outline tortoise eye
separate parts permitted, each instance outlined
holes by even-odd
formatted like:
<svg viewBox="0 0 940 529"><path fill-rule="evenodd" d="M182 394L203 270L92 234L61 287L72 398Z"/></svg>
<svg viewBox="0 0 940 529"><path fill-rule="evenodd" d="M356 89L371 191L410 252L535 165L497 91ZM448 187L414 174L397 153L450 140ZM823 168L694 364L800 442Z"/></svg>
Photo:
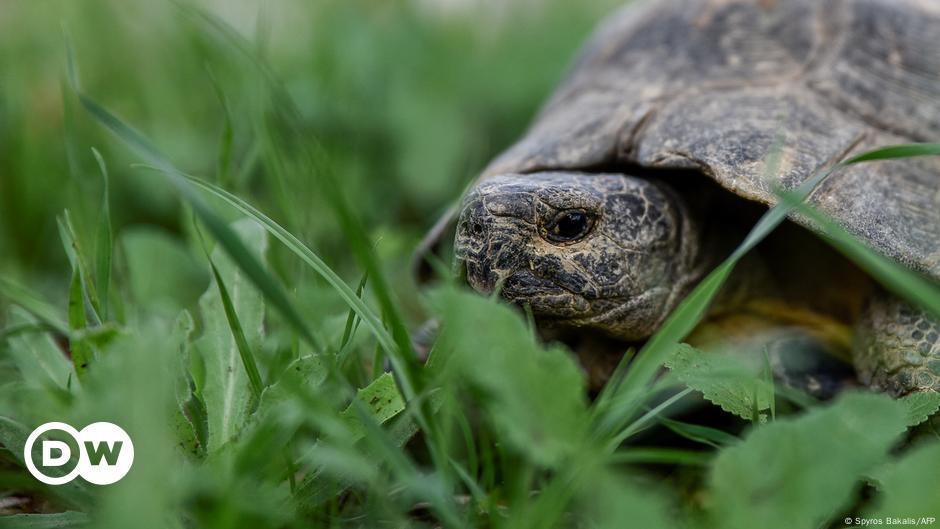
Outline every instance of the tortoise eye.
<svg viewBox="0 0 940 529"><path fill-rule="evenodd" d="M594 223L594 218L584 211L576 210L570 210L560 213L547 227L546 238L553 242L573 242L581 239L588 234Z"/></svg>

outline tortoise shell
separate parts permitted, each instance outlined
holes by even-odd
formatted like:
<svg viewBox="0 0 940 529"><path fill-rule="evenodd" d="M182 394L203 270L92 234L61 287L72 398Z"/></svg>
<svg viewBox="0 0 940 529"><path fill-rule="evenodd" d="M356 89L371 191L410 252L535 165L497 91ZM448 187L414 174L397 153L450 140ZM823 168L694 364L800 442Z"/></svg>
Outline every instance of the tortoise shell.
<svg viewBox="0 0 940 529"><path fill-rule="evenodd" d="M558 170L586 170L620 164L657 168L696 169L740 197L768 204L775 203L774 187L794 188L817 171L860 152L883 145L938 140L940 128L940 3L932 0L666 0L627 6L601 26L524 137L490 164L481 178L498 174ZM928 157L854 165L832 174L812 193L809 201L884 254L934 278L940 278L940 158ZM769 175L766 160L774 152L779 160L773 175Z"/></svg>

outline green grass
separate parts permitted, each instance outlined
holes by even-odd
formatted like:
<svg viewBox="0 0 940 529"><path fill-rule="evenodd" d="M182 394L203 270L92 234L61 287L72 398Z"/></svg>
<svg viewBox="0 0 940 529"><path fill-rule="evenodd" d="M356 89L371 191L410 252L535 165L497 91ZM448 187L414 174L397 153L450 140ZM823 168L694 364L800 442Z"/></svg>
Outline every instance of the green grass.
<svg viewBox="0 0 940 529"><path fill-rule="evenodd" d="M562 527L839 527L844 517L937 516L938 442L931 416L940 402L928 394L902 400L852 391L825 405L785 392L766 377L679 345L701 319L717 291L742 257L795 210L815 220L830 243L893 291L940 314L938 287L862 246L841 228L801 204L823 171L767 212L732 256L708 276L594 402L586 397L584 378L569 350L538 343L523 315L446 280L424 292L410 282L408 260L421 235L493 155L519 135L594 22L609 8L604 2L578 7L550 0L538 9L508 8L506 19L480 19L483 13L437 12L413 4L358 1L284 2L246 20L190 3L62 2L14 4L0 19L3 88L0 109L0 446L0 513L34 513L0 519L1 527ZM30 429L52 419L80 426L104 419L122 425L135 441L136 459L132 472L115 486L42 486L23 470L22 448ZM702 404L700 395L728 410L729 431L677 419L673 413ZM415 360L410 332L430 317L445 323L426 365ZM938 144L881 149L845 163L940 154ZM666 362L675 376L655 377ZM247 3L230 12L254 13Z"/></svg>

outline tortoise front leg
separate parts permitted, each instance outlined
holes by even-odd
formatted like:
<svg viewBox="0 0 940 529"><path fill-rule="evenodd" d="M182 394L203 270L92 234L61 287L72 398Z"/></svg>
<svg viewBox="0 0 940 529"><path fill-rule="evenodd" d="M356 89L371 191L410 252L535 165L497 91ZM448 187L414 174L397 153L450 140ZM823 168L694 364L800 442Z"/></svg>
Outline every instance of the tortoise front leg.
<svg viewBox="0 0 940 529"><path fill-rule="evenodd" d="M860 320L856 342L853 349L854 362L861 382L873 388L889 392L897 396L902 396L915 391L940 391L940 322L928 313L888 294L878 294L869 301Z"/></svg>

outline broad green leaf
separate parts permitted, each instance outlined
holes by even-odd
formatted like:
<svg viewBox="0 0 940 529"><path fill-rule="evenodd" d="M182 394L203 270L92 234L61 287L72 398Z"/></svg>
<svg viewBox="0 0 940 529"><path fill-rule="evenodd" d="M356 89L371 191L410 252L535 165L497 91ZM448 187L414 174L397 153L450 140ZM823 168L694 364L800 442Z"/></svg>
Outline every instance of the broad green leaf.
<svg viewBox="0 0 940 529"><path fill-rule="evenodd" d="M711 516L714 523L728 529L817 527L847 507L860 478L880 464L905 428L905 410L903 405L887 396L853 392L844 394L833 405L812 410L799 417L782 419L754 428L741 443L722 450L712 465L710 477Z"/></svg>
<svg viewBox="0 0 940 529"><path fill-rule="evenodd" d="M367 406L358 399L354 399L352 408L358 417L360 423L364 428L363 445L375 459L387 465L397 481L403 485L409 494L426 501L445 526L459 526L460 524L453 496L449 492L450 484L445 481L446 475L439 473L428 475L423 473L407 452L402 450L394 437L390 436L372 416Z"/></svg>
<svg viewBox="0 0 940 529"><path fill-rule="evenodd" d="M930 522L921 521L917 525L934 525L940 517L940 450L940 443L935 438L910 449L898 459L889 463L875 472L874 476L878 483L879 491L871 507L867 508L864 517L871 518L916 519L930 517L934 519ZM903 525L896 521L893 525Z"/></svg>
<svg viewBox="0 0 940 529"><path fill-rule="evenodd" d="M172 322L161 317L141 318L134 324L133 331L123 334L102 351L101 358L83 383L81 394L75 400L73 426L80 427L96 420L105 420L118 425L126 431L132 440L136 455L130 472L118 484L102 487L87 485L95 501L88 503L98 527L131 527L142 529L165 527L176 517L178 488L174 485L188 468L178 449L178 439L174 434L173 364L177 361ZM85 483L80 479L72 483Z"/></svg>
<svg viewBox="0 0 940 529"><path fill-rule="evenodd" d="M28 323L12 325L6 327L0 330L0 344L17 335L27 333L43 333L55 330L40 321L35 323Z"/></svg>
<svg viewBox="0 0 940 529"><path fill-rule="evenodd" d="M177 348L178 356L173 366L176 377L174 389L177 401L182 402L191 394L190 381L186 378L191 378L190 374L191 354L190 344L194 337L196 324L191 313L187 310L183 310L177 316L170 335L172 345Z"/></svg>
<svg viewBox="0 0 940 529"><path fill-rule="evenodd" d="M203 324L203 334L196 344L205 365L205 387L201 390L208 416L208 451L215 451L238 436L248 417L252 406L252 392L237 344L232 334L217 283L213 283L199 301ZM264 313L264 301L261 294L239 268L220 248L216 248L211 255L228 290L232 306L239 316L248 345L256 349L262 340ZM247 218L232 224L233 232L238 233L246 248L251 248L255 259L262 260L267 247L266 233L255 223Z"/></svg>
<svg viewBox="0 0 940 529"><path fill-rule="evenodd" d="M280 403L290 400L293 395L303 388L313 389L321 385L327 376L327 368L323 361L322 356L317 354L305 354L292 361L280 376L276 382L264 388L261 397L261 408L263 412Z"/></svg>
<svg viewBox="0 0 940 529"><path fill-rule="evenodd" d="M435 353L450 355L440 359L443 368L456 370L450 374L454 381L467 384L481 395L481 404L495 425L520 453L545 467L557 465L579 448L584 436L586 404L584 375L570 353L558 346L544 348L538 344L520 316L508 307L474 294L447 289L435 292L435 303L443 319L443 333Z"/></svg>
<svg viewBox="0 0 940 529"><path fill-rule="evenodd" d="M366 435L368 429L359 413L364 410L368 415L370 424L384 424L399 416L403 419L408 419L400 413L405 410L405 402L390 373L385 373L357 392L356 400L338 415L342 422L332 425L342 429L341 440L348 445L354 444ZM318 467L325 466L330 467L321 469L331 473L345 484L340 485L344 490L353 480L366 478L359 474L361 459L345 449L331 446L318 441L305 451L302 459L313 463ZM290 386L301 384L319 385L326 376L324 365L314 356L307 356L295 361L278 382L267 388L263 396L263 406L286 402ZM323 498L323 490L330 485L317 479L319 472L315 472L302 482L298 490L298 497L311 501ZM405 440L401 440L394 434L397 423L393 422L389 437L395 447L403 446ZM321 458L331 456L339 457L343 461L325 461ZM352 465L345 470L351 473L343 475L343 466Z"/></svg>
<svg viewBox="0 0 940 529"><path fill-rule="evenodd" d="M379 468L371 458L353 446L329 443L321 441L306 449L303 460L315 466L318 471L314 480L310 483L302 483L300 490L304 496L313 492L309 487L335 486L344 490L356 483L368 483L373 484L377 482ZM340 483L331 483L333 479ZM331 493L336 494L335 488ZM320 490L316 494L323 494Z"/></svg>
<svg viewBox="0 0 940 529"><path fill-rule="evenodd" d="M14 281L0 277L0 299L7 303L18 305L27 311L44 324L64 335L69 335L70 329L66 321L62 319L57 309L39 297L36 293Z"/></svg>
<svg viewBox="0 0 940 529"><path fill-rule="evenodd" d="M31 430L13 418L0 415L0 444L7 450L14 460L21 464L24 464L23 455L27 438Z"/></svg>
<svg viewBox="0 0 940 529"><path fill-rule="evenodd" d="M197 301L199 292L203 290L207 277L203 265L190 253L186 246L166 232L152 227L132 227L122 231L119 240L127 265L130 291L136 306L163 313L170 319L184 307L190 306Z"/></svg>
<svg viewBox="0 0 940 529"><path fill-rule="evenodd" d="M916 392L899 399L907 408L907 426L912 427L921 424L937 412L940 408L940 393L932 392Z"/></svg>
<svg viewBox="0 0 940 529"><path fill-rule="evenodd" d="M383 424L400 413L405 409L405 403L391 374L383 373L366 387L358 390L356 398L363 403L377 424ZM351 428L355 431L365 433L352 404L340 415L350 421Z"/></svg>
<svg viewBox="0 0 940 529"><path fill-rule="evenodd" d="M702 393L705 398L728 412L748 420L755 419L755 410L761 417L765 417L773 402L773 388L761 377L759 372L745 365L744 360L733 355L717 353L704 353L686 344L679 344L673 356L664 364L674 372L679 379L690 387Z"/></svg>
<svg viewBox="0 0 940 529"><path fill-rule="evenodd" d="M25 444L33 426L38 426L38 424L29 427L10 417L0 415L0 446L7 451L11 458L24 468L23 472L26 474L24 458ZM88 505L90 497L86 482L79 480L63 485L46 488L49 493L59 498L67 504L75 508L81 508ZM39 461L42 456L40 443L34 443L33 450L34 461ZM4 488L13 488L0 480L0 485ZM2 522L3 518L0 518L0 527L5 527ZM32 476L28 476L28 480L33 480Z"/></svg>
<svg viewBox="0 0 940 529"><path fill-rule="evenodd" d="M324 441L318 441L304 451L300 459L313 465L317 470L306 477L297 489L296 498L309 507L313 507L330 500L332 494L340 494L357 481L368 481L375 473L364 471L363 459L374 461L386 461L394 470L409 481L419 478L415 466L400 448L418 431L413 416L400 413L405 410L405 402L390 373L384 373L365 388L360 389L352 403L339 415L341 422L323 429L336 433L337 440L346 444L341 448ZM292 379L286 375L280 381L266 389L266 395ZM354 443L364 448L357 454L347 450ZM436 410L437 401L432 399L431 409ZM388 428L378 428L382 423L389 424ZM329 475L333 479L324 479L324 474Z"/></svg>
<svg viewBox="0 0 940 529"><path fill-rule="evenodd" d="M675 518L676 510L671 507L666 495L655 486L627 482L621 477L609 472L599 472L591 480L590 485L583 488L580 502L586 517L586 527L617 529L632 527L647 529L665 529L681 526Z"/></svg>
<svg viewBox="0 0 940 529"><path fill-rule="evenodd" d="M70 511L61 513L47 514L23 514L4 516L0 516L0 527L7 529L58 529L81 528L89 525L90 519L86 513Z"/></svg>
<svg viewBox="0 0 940 529"><path fill-rule="evenodd" d="M37 388L52 388L67 389L69 380L74 374L71 364L65 354L55 342L49 333L24 333L11 337L8 350L25 383ZM10 311L10 325L36 324L38 320L26 311L18 307L13 307Z"/></svg>
<svg viewBox="0 0 940 529"><path fill-rule="evenodd" d="M175 370L174 382L177 408L174 418L180 446L184 452L197 456L205 455L208 437L208 419L205 404L198 392L196 385L190 372L191 360L191 336L195 327L195 323L189 311L182 311L177 318L171 337L172 344L176 346L179 356L173 366Z"/></svg>

